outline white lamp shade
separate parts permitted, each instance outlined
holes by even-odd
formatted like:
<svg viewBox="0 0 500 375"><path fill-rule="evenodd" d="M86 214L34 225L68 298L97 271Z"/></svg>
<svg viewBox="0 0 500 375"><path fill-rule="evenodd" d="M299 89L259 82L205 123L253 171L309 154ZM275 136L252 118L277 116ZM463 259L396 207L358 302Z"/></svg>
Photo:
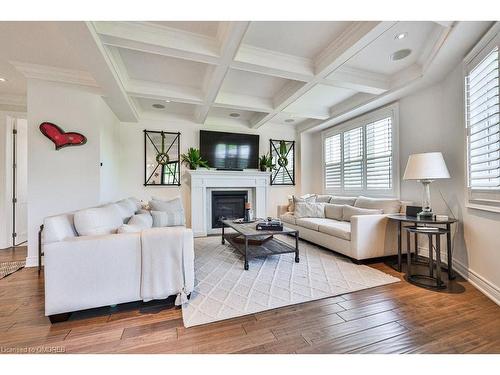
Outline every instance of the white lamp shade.
<svg viewBox="0 0 500 375"><path fill-rule="evenodd" d="M403 179L406 180L429 180L450 178L450 175L441 152L429 152L431 153L410 154L406 167Z"/></svg>

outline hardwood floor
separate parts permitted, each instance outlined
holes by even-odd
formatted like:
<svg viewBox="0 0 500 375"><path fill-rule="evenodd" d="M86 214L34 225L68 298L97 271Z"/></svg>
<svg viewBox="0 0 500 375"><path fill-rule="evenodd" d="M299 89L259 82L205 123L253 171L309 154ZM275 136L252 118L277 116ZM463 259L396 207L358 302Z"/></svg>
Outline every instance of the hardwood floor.
<svg viewBox="0 0 500 375"><path fill-rule="evenodd" d="M0 249L0 262L14 261L25 260L27 255L27 247L25 246L21 246L14 248Z"/></svg>
<svg viewBox="0 0 500 375"><path fill-rule="evenodd" d="M500 353L500 307L479 292L467 282L460 280L453 282L453 293L434 292L416 287L405 281L362 291L191 328L183 328L181 310L173 307L172 303L126 304L111 308L94 309L73 314L69 321L52 325L44 315L43 290L43 275L39 277L36 268L28 268L0 280L0 353L43 349L54 352L89 353ZM396 276L402 277L385 264L377 263L373 267Z"/></svg>

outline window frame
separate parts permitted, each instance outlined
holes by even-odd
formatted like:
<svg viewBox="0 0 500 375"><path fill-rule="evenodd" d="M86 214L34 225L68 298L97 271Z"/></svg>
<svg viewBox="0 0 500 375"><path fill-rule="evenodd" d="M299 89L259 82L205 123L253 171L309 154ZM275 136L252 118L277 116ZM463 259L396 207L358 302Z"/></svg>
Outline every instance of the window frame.
<svg viewBox="0 0 500 375"><path fill-rule="evenodd" d="M464 159L464 187L465 207L475 209L500 213L500 189L496 190L482 189L473 189L469 188L470 180L469 149L469 137L467 100L467 87L466 80L468 75L496 46L500 49L500 23L496 22L466 56L463 60L462 89L463 117L462 115L463 122L462 127L463 131ZM472 194L472 189L486 197L474 198ZM492 196L489 199L488 195Z"/></svg>
<svg viewBox="0 0 500 375"><path fill-rule="evenodd" d="M396 102L389 105L375 109L362 115L341 123L323 131L321 137L322 147L321 160L322 190L323 194L330 194L351 196L358 195L364 195L376 197L400 198L400 177L399 144L399 103ZM368 124L385 118L391 116L392 134L392 179L393 185L391 190L366 190L366 171L363 175L363 188L360 190L345 190L343 183L341 189L326 189L325 165L325 139ZM366 150L366 131L364 128L363 133L363 164L365 168L367 159ZM341 152L342 158L341 165L343 165L343 149ZM343 137L341 134L341 146L343 143Z"/></svg>

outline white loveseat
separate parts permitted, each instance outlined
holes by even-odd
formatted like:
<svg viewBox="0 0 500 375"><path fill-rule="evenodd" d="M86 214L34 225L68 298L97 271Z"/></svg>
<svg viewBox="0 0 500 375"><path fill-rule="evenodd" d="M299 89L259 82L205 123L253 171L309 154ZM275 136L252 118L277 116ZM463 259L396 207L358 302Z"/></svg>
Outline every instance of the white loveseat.
<svg viewBox="0 0 500 375"><path fill-rule="evenodd" d="M397 226L387 218L388 214L404 212L407 202L391 199L360 197L342 197L318 195L318 200L325 205L325 217L308 217L297 218L289 205L278 206L278 215L286 226L298 230L300 238L324 247L347 256L357 261L393 255L397 253ZM372 214L352 215L346 220L341 219L342 214L334 213L330 205L348 207L352 207L369 210L380 210L380 213Z"/></svg>
<svg viewBox="0 0 500 375"><path fill-rule="evenodd" d="M78 214L73 212L45 218L42 234L42 247L44 254L45 296L45 315L50 317L52 321L66 320L69 312L141 300L141 232L116 234L118 227L127 221L125 213L122 220L116 224L116 217L94 217L92 210L86 209L91 213L84 218L100 232L112 232L108 233L80 236L75 226L75 219L82 221ZM185 277L186 293L190 293L194 286L194 248L192 230L184 227L166 227L160 229L165 232L182 230L183 248L190 251L184 251L183 270ZM139 202L129 197L128 204L134 202L131 214L141 209ZM123 204L123 200L111 205ZM88 228L87 223L82 223Z"/></svg>

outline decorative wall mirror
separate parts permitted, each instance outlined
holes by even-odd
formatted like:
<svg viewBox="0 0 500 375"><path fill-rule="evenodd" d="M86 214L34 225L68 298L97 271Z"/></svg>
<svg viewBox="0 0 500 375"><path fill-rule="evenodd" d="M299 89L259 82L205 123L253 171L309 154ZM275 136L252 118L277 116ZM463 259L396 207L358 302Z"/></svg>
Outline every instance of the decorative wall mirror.
<svg viewBox="0 0 500 375"><path fill-rule="evenodd" d="M295 185L295 141L279 140L274 140L270 139L270 154L272 159L272 163L276 166L272 171L271 178L271 185Z"/></svg>
<svg viewBox="0 0 500 375"><path fill-rule="evenodd" d="M152 131L144 130L145 164L145 186L180 186L180 133L167 132L161 131Z"/></svg>

